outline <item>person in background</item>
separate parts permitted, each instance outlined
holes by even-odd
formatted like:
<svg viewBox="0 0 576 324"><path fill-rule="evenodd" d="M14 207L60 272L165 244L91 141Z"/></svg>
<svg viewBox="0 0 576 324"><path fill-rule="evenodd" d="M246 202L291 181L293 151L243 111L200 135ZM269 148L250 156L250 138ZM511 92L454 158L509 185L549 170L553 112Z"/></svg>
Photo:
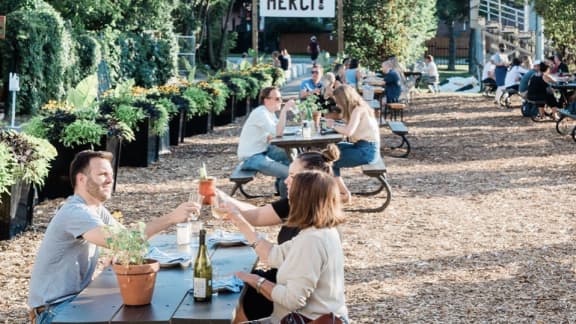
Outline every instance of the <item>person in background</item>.
<svg viewBox="0 0 576 324"><path fill-rule="evenodd" d="M276 283L255 273L237 272L236 276L273 303L273 310L270 318L261 321L267 323L279 323L283 317L292 311L297 311L311 320L332 312L346 323L348 315L345 299L344 280L344 256L341 242L337 227L346 220L341 208L338 186L333 177L321 171L303 171L292 176L289 194L290 210L286 225L298 229L299 233L289 241L276 245L260 237L251 225L236 208L229 206L227 215L254 248L260 260L277 269Z"/></svg>
<svg viewBox="0 0 576 324"><path fill-rule="evenodd" d="M564 63L561 55L557 53L552 57L553 65L554 66L550 69L550 73L553 74L563 75L564 74L568 74L569 72L568 66Z"/></svg>
<svg viewBox="0 0 576 324"><path fill-rule="evenodd" d="M399 102L402 89L401 84L401 79L400 75L397 71L392 68L392 62L388 61L384 61L381 66L381 70L384 75L383 79L385 83L386 101L388 103L395 103Z"/></svg>
<svg viewBox="0 0 576 324"><path fill-rule="evenodd" d="M250 68L251 65L249 61L248 63L248 55L247 53L243 53L241 57L241 59L239 63L239 69L241 70L245 70L249 68Z"/></svg>
<svg viewBox="0 0 576 324"><path fill-rule="evenodd" d="M30 314L32 324L49 324L62 309L91 282L98 262L99 254L99 247L106 247L106 239L110 236L105 229L106 226L121 226L103 205L111 196L113 184L112 154L108 152L86 150L76 154L70 166L70 178L74 192L57 211L47 227L45 235L38 250L32 271L30 283L28 303L31 309ZM166 215L156 218L146 224L144 235L148 238L174 224L185 222L195 213L199 211L199 206L191 202L185 202Z"/></svg>
<svg viewBox="0 0 576 324"><path fill-rule="evenodd" d="M311 78L302 81L300 87L300 99L304 99L310 95L314 95L319 96L321 92L322 84L321 80L323 75L323 68L319 65L314 64L312 67L311 74L312 74Z"/></svg>
<svg viewBox="0 0 576 324"><path fill-rule="evenodd" d="M494 70L495 72L495 65L491 58L485 64L483 67L482 74L482 82L484 87L489 87L493 89L497 89L497 85L496 84ZM489 91L492 92L493 90Z"/></svg>
<svg viewBox="0 0 576 324"><path fill-rule="evenodd" d="M559 105L549 85L550 84L555 82L555 79L550 75L548 63L541 62L539 67L539 71L532 76L528 83L527 94L527 99L534 101L545 101L547 106L551 108L553 112L553 118L557 120L559 118L557 108ZM545 120L544 105L537 108L539 111L537 119L541 120Z"/></svg>
<svg viewBox="0 0 576 324"><path fill-rule="evenodd" d="M337 144L341 152L340 157L334 164L334 174L339 186L341 192L346 194L343 202L349 201L351 197L350 192L341 177L340 168L348 168L376 162L379 158L380 139L378 122L374 117L374 111L363 99L354 88L348 85L342 85L334 90L334 99L336 104L342 111L342 119L347 123L344 125L338 124L332 119L326 119L328 127L333 129L337 132L348 137L348 142L341 142Z"/></svg>
<svg viewBox="0 0 576 324"><path fill-rule="evenodd" d="M257 207L251 204L239 201L229 196L222 192L218 194L224 195L227 201L238 210L250 225L258 227L280 225L286 222L290 213L290 206L288 198L282 198L272 203L261 207ZM318 170L326 173L332 175L332 163L339 158L340 152L335 144L329 144L326 149L320 152L311 151L300 153L296 159L290 164L289 171L289 175L285 182L289 192L293 175L308 170ZM238 306L233 323L237 323L249 320L254 320L265 317L270 316L272 312L272 302L256 292L254 288L248 286ZM279 245L294 238L299 233L300 229L296 227L290 227L283 225L278 233L277 240ZM277 268L265 270L256 270L252 272L272 282L276 282L276 278Z"/></svg>
<svg viewBox="0 0 576 324"><path fill-rule="evenodd" d="M506 73L508 68L509 63L508 56L505 52L506 49L504 44L499 44L499 48L498 52L494 54L491 58L495 65L495 78L497 87L501 87L504 86ZM498 106L501 103L495 98L495 102Z"/></svg>
<svg viewBox="0 0 576 324"><path fill-rule="evenodd" d="M526 98L526 95L528 90L528 86L529 82L532 77L532 76L540 71L540 66L541 60L537 60L533 62L532 69L531 69L526 72L522 77L519 84L518 88L519 94L521 97Z"/></svg>
<svg viewBox="0 0 576 324"><path fill-rule="evenodd" d="M426 82L429 89L432 93L437 93L438 91L439 76L437 66L432 55L426 55L425 59L426 65L426 74L427 78Z"/></svg>
<svg viewBox="0 0 576 324"><path fill-rule="evenodd" d="M523 75L528 71L521 66L521 62L519 58L514 58L510 67L506 74L505 81L504 85L497 88L496 95L496 100L499 104L501 102L502 96L508 96L508 91L513 90L519 91L519 83ZM499 105L500 108L504 108L504 106Z"/></svg>
<svg viewBox="0 0 576 324"><path fill-rule="evenodd" d="M291 66L291 57L287 50L288 49L282 49L280 53L279 59L281 68L286 72L287 72L290 70Z"/></svg>
<svg viewBox="0 0 576 324"><path fill-rule="evenodd" d="M322 92L320 97L320 101L322 105L322 109L328 111L323 115L327 118L336 119L341 119L341 111L336 105L333 94L334 89L335 89L342 84L337 81L335 76L333 72L329 72L324 75L322 81L323 85L322 88Z"/></svg>
<svg viewBox="0 0 576 324"><path fill-rule="evenodd" d="M345 73L346 75L346 67L344 64L340 64L336 63L333 69L333 72L335 76L336 81L340 84L337 85L348 83L346 81Z"/></svg>
<svg viewBox="0 0 576 324"><path fill-rule="evenodd" d="M280 54L281 53L277 51L273 51L271 55L272 59L272 65L279 68L281 67L281 63L279 59Z"/></svg>
<svg viewBox="0 0 576 324"><path fill-rule="evenodd" d="M528 71L528 70L532 69L533 65L532 60L530 56L523 56L522 59L522 65L521 65L524 69Z"/></svg>
<svg viewBox="0 0 576 324"><path fill-rule="evenodd" d="M313 65L314 64L315 64L321 50L316 36L312 36L310 39L310 43L309 41L307 48L307 51L310 55L311 60Z"/></svg>
<svg viewBox="0 0 576 324"><path fill-rule="evenodd" d="M294 100L289 100L282 108L282 100L280 90L275 87L267 87L261 90L259 98L261 105L254 109L250 114L244 124L241 131L237 153L238 158L242 163L242 169L249 170L257 170L263 174L276 177L276 189L282 197L286 197L287 193L284 183L284 179L288 176L288 167L290 160L284 149L269 144L270 139L274 137L283 135L286 119L287 112L291 110L295 105ZM279 111L279 117L274 114Z"/></svg>
<svg viewBox="0 0 576 324"><path fill-rule="evenodd" d="M358 84L358 82L362 80L363 77L359 66L359 62L358 60L354 58L350 60L350 64L349 66L345 71L345 76L346 84L347 84L355 88L357 88Z"/></svg>

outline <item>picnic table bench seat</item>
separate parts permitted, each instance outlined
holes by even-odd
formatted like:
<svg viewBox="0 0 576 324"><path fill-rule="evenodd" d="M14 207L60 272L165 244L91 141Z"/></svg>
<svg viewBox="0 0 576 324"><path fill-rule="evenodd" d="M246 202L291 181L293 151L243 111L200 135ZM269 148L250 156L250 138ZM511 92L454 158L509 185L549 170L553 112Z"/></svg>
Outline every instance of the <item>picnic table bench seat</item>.
<svg viewBox="0 0 576 324"><path fill-rule="evenodd" d="M259 197L261 196L256 195L252 195L248 193L244 190L243 185L244 185L252 181L258 172L259 171L253 170L242 170L242 162L237 165L237 166L231 175L230 174L229 180L235 183L234 187L230 193L230 196L233 196L238 189L245 197L250 199Z"/></svg>
<svg viewBox="0 0 576 324"><path fill-rule="evenodd" d="M405 152L400 155L395 156L397 157L406 157L410 154L411 148L410 143L408 140L406 135L409 133L408 129L403 122L399 121L388 121L387 125L389 127L393 134L400 136L402 138L402 142L398 145L389 147L393 150L404 148Z"/></svg>
<svg viewBox="0 0 576 324"><path fill-rule="evenodd" d="M363 174L370 177L375 178L380 182L379 187L374 190L370 190L354 192L355 195L368 196L372 196L378 194L384 190L386 191L386 198L380 206L374 208L346 209L349 211L374 212L380 212L386 209L389 204L391 200L391 187L388 182L386 176L386 166L383 159L380 157L375 163L367 164L361 166Z"/></svg>

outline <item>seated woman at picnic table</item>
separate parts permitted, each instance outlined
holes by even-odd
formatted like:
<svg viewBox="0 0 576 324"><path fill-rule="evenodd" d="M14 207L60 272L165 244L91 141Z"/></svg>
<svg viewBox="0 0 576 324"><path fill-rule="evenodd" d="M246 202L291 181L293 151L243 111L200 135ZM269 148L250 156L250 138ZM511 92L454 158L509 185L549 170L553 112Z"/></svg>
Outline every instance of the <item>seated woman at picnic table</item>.
<svg viewBox="0 0 576 324"><path fill-rule="evenodd" d="M557 110L559 104L554 95L552 89L548 86L557 81L549 74L549 67L547 63L541 62L539 67L539 71L534 74L530 79L528 83L527 94L527 99L533 101L546 102L546 105L552 109L554 119L558 119L559 117ZM537 118L541 120L545 120L544 106L540 106L538 109L538 114Z"/></svg>
<svg viewBox="0 0 576 324"><path fill-rule="evenodd" d="M286 224L299 230L299 234L289 241L276 245L258 236L250 222L236 209L228 204L228 216L251 244L261 260L270 266L278 269L275 282L254 273L239 272L235 275L262 295L273 303L273 310L268 322L277 323L290 312L296 311L312 320L331 312L341 317L346 321L347 317L344 289L344 257L339 234L336 226L344 222L344 215L341 208L338 186L333 177L325 172L315 170L299 172L292 177L289 193L290 213Z"/></svg>
<svg viewBox="0 0 576 324"><path fill-rule="evenodd" d="M340 151L340 158L334 164L334 174L340 189L346 195L342 202L348 202L351 197L350 192L341 177L340 169L354 167L375 162L380 158L379 152L380 140L378 123L374 115L374 111L363 99L354 88L347 85L343 85L334 90L334 97L336 104L342 111L342 118L347 124L336 124L333 119L326 119L328 127L333 129L337 132L348 137L349 142L341 142L337 144Z"/></svg>
<svg viewBox="0 0 576 324"><path fill-rule="evenodd" d="M521 66L522 62L518 58L514 58L510 67L506 74L505 79L504 85L497 88L496 95L496 100L499 104L503 95L508 95L508 91L513 90L519 91L519 83L522 77L528 70ZM497 105L502 108L501 104Z"/></svg>
<svg viewBox="0 0 576 324"><path fill-rule="evenodd" d="M290 211L289 198L282 198L272 203L261 207L257 207L251 204L234 199L219 191L220 195L226 196L226 200L236 207L241 213L244 218L253 226L271 226L283 224L288 218ZM332 175L332 163L339 158L340 154L338 147L334 144L330 144L322 152L311 151L300 153L296 159L290 164L289 175L285 182L289 191L290 190L292 177L297 174L306 170L318 170L326 173ZM235 322L241 322L247 320L254 320L265 317L270 316L272 312L272 302L256 292L254 288L248 287L237 309ZM289 241L299 233L299 229L295 227L289 227L283 225L278 234L277 240L279 244ZM255 270L253 273L257 274L273 282L276 282L276 277L277 269L271 269L267 270Z"/></svg>

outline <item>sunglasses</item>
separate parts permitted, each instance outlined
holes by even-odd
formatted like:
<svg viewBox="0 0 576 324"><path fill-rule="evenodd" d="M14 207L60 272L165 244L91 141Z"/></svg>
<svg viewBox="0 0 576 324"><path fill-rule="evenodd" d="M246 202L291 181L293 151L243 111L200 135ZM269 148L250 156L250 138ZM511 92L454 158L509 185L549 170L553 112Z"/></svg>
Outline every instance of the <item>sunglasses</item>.
<svg viewBox="0 0 576 324"><path fill-rule="evenodd" d="M310 73L315 74L319 74L319 71L313 71Z"/></svg>
<svg viewBox="0 0 576 324"><path fill-rule="evenodd" d="M280 97L267 97L267 99L269 99L274 100L278 102L282 101L282 98Z"/></svg>

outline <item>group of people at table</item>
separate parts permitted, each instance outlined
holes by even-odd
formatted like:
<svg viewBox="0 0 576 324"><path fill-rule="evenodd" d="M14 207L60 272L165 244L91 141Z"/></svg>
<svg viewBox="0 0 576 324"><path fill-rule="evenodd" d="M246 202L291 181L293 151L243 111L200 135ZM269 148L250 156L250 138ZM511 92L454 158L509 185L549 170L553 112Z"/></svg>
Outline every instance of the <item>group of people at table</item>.
<svg viewBox="0 0 576 324"><path fill-rule="evenodd" d="M560 81L570 81L568 66L563 62L560 54L556 54L544 60L535 60L533 63L529 56L525 56L522 60L518 58L513 58L511 62L504 44L500 44L498 52L491 56L490 60L485 65L483 71L483 80L484 86L488 86L497 87L495 99L496 104L501 107L502 98L512 92L518 93L522 97L531 101L545 104L539 104L538 111L538 119L543 120L546 118L544 112L544 106L550 107L553 113L552 116L556 121L559 117L557 110L562 103L557 100L552 87ZM568 95L564 100L571 101L575 101L573 95Z"/></svg>
<svg viewBox="0 0 576 324"><path fill-rule="evenodd" d="M245 296L238 309L235 321L265 317L274 324L291 311L297 311L311 319L333 312L345 322L348 317L344 292L344 259L340 237L336 228L345 221L341 205L350 199L350 193L340 176L340 169L373 162L379 158L379 130L373 111L353 87L343 84L331 88L334 102L346 124L336 124L333 119L327 119L327 126L348 137L349 141L330 145L322 152L303 152L292 163L284 151L267 143L272 136L282 136L288 112L297 105L292 99L283 105L280 90L274 87L263 88L260 95L260 105L250 113L242 129L237 153L245 167L276 177L282 198L271 204L259 208L227 196L228 217L244 235L254 248L260 259L277 270L235 274L253 288ZM51 323L52 319L90 283L98 265L99 247L106 247L107 232L105 226L121 226L103 204L111 197L113 184L112 155L108 152L86 150L77 154L70 167L70 176L74 192L58 210L50 222L38 251L31 275L28 304L33 323ZM144 234L149 238L175 224L185 222L201 208L197 202L184 202L170 212L147 223ZM277 245L257 236L254 226L267 226L282 224ZM320 75L321 67L314 66L313 75Z"/></svg>

